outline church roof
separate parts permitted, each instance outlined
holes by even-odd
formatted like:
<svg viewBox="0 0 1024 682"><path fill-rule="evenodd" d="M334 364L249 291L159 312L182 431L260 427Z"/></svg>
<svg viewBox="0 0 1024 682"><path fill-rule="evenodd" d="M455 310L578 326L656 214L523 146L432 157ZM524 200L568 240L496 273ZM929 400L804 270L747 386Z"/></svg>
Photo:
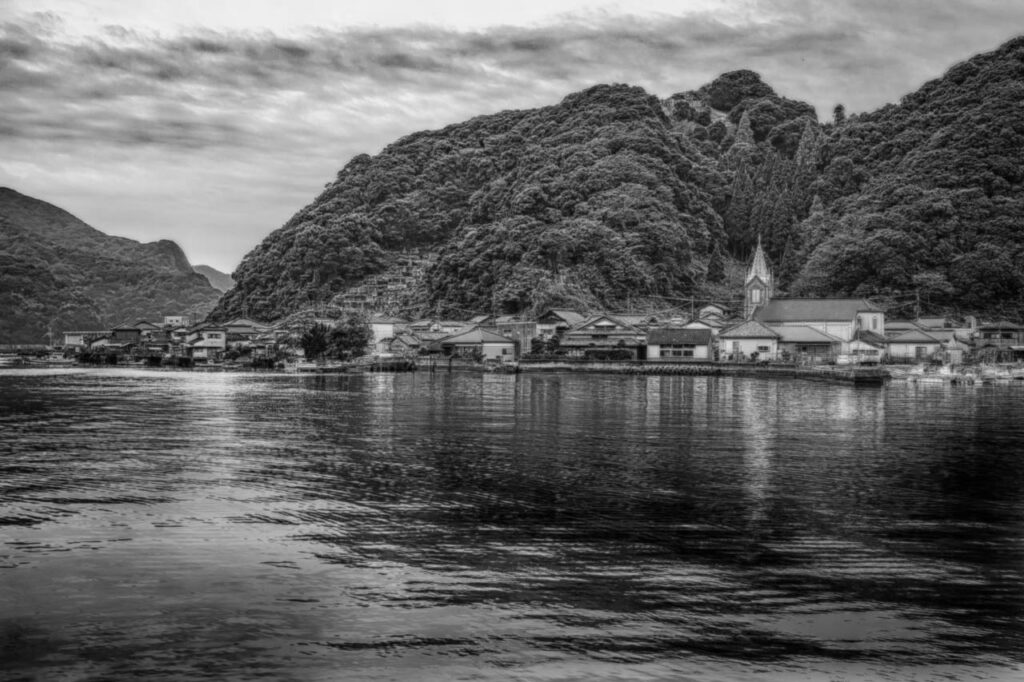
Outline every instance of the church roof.
<svg viewBox="0 0 1024 682"><path fill-rule="evenodd" d="M791 322L851 322L859 312L885 312L880 308L862 298L825 298L819 299L775 298L757 309L753 318L767 324Z"/></svg>
<svg viewBox="0 0 1024 682"><path fill-rule="evenodd" d="M771 276L763 249L761 243L760 236L759 238L751 266L746 278L745 284L749 283L756 277L766 284L771 281Z"/></svg>

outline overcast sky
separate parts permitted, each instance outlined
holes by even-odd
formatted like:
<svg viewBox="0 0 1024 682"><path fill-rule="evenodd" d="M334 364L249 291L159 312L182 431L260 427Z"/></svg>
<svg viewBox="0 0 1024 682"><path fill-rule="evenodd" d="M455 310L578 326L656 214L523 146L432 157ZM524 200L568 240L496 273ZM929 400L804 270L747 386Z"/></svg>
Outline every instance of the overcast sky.
<svg viewBox="0 0 1024 682"><path fill-rule="evenodd" d="M1001 0L936 1L850 0L846 2L728 0L597 2L567 0L356 2L301 0L0 0L0 184L65 208L100 230L141 240L175 239L192 261L230 272L250 249L312 199L354 154L376 152L401 135L507 109L548 105L595 83L618 82L638 85L661 97L699 87L724 71L747 67L758 72L780 95L811 102L825 121L839 102L852 114L893 102L971 55L992 50L1024 30L1024 3Z"/></svg>

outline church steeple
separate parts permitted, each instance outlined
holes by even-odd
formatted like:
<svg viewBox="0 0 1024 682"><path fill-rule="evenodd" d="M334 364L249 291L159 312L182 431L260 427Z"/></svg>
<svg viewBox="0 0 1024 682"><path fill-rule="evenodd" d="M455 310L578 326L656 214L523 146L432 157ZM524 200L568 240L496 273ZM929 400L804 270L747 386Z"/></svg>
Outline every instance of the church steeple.
<svg viewBox="0 0 1024 682"><path fill-rule="evenodd" d="M758 307L768 302L772 295L773 289L773 278L764 253L760 235L759 236L752 262L744 283L744 318L750 319Z"/></svg>

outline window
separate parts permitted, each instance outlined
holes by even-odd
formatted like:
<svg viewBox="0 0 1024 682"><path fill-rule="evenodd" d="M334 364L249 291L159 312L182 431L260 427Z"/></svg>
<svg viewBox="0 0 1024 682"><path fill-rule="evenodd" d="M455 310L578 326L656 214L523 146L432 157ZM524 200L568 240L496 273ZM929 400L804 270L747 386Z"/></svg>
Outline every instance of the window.
<svg viewBox="0 0 1024 682"><path fill-rule="evenodd" d="M764 346L761 345L757 346L757 352L760 353L766 353L770 352L770 346Z"/></svg>
<svg viewBox="0 0 1024 682"><path fill-rule="evenodd" d="M878 326L878 318L875 316L872 317L871 326L872 330L877 330Z"/></svg>
<svg viewBox="0 0 1024 682"><path fill-rule="evenodd" d="M669 344L661 346L660 353L660 357L666 358L681 357L691 358L695 356L695 344Z"/></svg>
<svg viewBox="0 0 1024 682"><path fill-rule="evenodd" d="M752 303L760 303L762 299L762 290L758 288L754 288L750 290L750 299Z"/></svg>

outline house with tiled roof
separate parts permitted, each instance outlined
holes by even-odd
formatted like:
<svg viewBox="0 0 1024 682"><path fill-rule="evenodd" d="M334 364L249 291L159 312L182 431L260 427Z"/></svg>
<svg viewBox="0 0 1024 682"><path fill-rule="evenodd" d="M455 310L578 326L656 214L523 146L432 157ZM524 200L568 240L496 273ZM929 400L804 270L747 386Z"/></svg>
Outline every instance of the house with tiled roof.
<svg viewBox="0 0 1024 682"><path fill-rule="evenodd" d="M779 334L756 320L748 320L723 330L718 334L720 358L737 361L755 358L761 360L776 359L778 351Z"/></svg>
<svg viewBox="0 0 1024 682"><path fill-rule="evenodd" d="M773 327L772 330L779 334L778 347L781 356L800 362L804 361L823 362L832 359L842 351L843 340L812 327L794 325Z"/></svg>
<svg viewBox="0 0 1024 682"><path fill-rule="evenodd" d="M586 319L584 315L574 310L562 309L549 309L540 315L536 321L536 335L543 339L547 339L556 336L560 336L574 326L581 323Z"/></svg>
<svg viewBox="0 0 1024 682"><path fill-rule="evenodd" d="M479 327L475 327L440 339L438 343L444 355L458 357L478 357L483 360L508 361L515 361L518 356L518 345L516 341Z"/></svg>
<svg viewBox="0 0 1024 682"><path fill-rule="evenodd" d="M599 314L590 317L564 333L559 346L567 350L570 355L584 356L591 351L605 351L618 350L630 352L634 358L639 357L639 349L645 346L647 342L646 332L617 318L619 317L603 314Z"/></svg>
<svg viewBox="0 0 1024 682"><path fill-rule="evenodd" d="M710 329L692 329L677 327L673 328L658 328L650 329L647 334L647 360L658 362L683 362L708 361L713 359L713 336Z"/></svg>
<svg viewBox="0 0 1024 682"><path fill-rule="evenodd" d="M887 353L889 358L897 360L915 360L922 361L928 359L942 348L942 341L930 333L920 329L906 331L886 339Z"/></svg>

